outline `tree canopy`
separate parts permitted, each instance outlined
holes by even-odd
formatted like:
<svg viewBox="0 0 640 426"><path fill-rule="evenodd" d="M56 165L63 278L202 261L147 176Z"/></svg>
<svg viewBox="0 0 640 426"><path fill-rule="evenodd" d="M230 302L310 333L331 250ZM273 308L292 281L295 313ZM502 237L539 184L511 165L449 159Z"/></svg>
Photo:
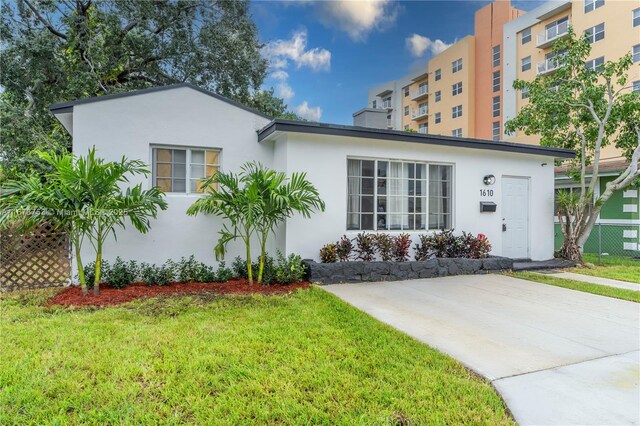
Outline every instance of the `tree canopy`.
<svg viewBox="0 0 640 426"><path fill-rule="evenodd" d="M4 167L28 168L38 161L26 154L35 149L56 149L62 152L70 147L69 136L49 112L47 107L56 102L182 82L189 82L258 109L269 115L280 116L287 114L287 106L270 91L260 91L269 64L261 55L257 29L248 11L248 1L204 0L144 1L112 0L17 0L1 4L0 37L3 41L0 59L0 81L3 91L0 95L0 137L3 141L0 157Z"/></svg>

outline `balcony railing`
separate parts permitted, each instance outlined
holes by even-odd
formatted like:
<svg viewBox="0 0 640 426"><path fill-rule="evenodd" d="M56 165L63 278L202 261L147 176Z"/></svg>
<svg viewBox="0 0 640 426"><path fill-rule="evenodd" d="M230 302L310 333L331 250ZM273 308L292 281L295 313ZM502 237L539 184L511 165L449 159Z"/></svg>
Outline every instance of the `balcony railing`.
<svg viewBox="0 0 640 426"><path fill-rule="evenodd" d="M423 97L427 95L428 95L428 86L426 85L422 86L421 86L416 90L414 90L412 99L415 100Z"/></svg>
<svg viewBox="0 0 640 426"><path fill-rule="evenodd" d="M537 64L537 74L540 75L550 73L558 69L561 65L560 61L555 58L550 58Z"/></svg>
<svg viewBox="0 0 640 426"><path fill-rule="evenodd" d="M384 102L383 100L380 106L381 109L393 109L393 107L391 101L392 100L385 100Z"/></svg>
<svg viewBox="0 0 640 426"><path fill-rule="evenodd" d="M418 129L418 133L424 134L428 134L428 127L419 127Z"/></svg>
<svg viewBox="0 0 640 426"><path fill-rule="evenodd" d="M563 22L546 29L545 31L537 35L537 48L544 48L549 46L555 41L564 37L568 35L568 32L570 23L568 20Z"/></svg>
<svg viewBox="0 0 640 426"><path fill-rule="evenodd" d="M412 119L418 119L424 117L428 115L428 108L426 107L421 107L417 109L414 109L412 112Z"/></svg>
<svg viewBox="0 0 640 426"><path fill-rule="evenodd" d="M387 119L387 128L393 128L393 123L392 119Z"/></svg>

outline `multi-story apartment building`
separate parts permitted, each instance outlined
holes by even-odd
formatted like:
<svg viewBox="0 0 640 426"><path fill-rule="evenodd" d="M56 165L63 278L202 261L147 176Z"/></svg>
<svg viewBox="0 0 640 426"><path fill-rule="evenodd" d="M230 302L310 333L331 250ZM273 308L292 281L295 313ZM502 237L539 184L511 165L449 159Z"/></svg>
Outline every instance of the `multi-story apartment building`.
<svg viewBox="0 0 640 426"><path fill-rule="evenodd" d="M402 107L404 94L402 90L414 77L412 74L399 79L386 82L378 85L368 90L368 97L367 106L353 114L353 121L355 126L395 129L402 129L403 117Z"/></svg>
<svg viewBox="0 0 640 426"><path fill-rule="evenodd" d="M515 116L520 109L528 103L527 94L513 89L515 79L531 80L540 75L553 73L558 64L553 59L552 47L554 42L568 36L570 26L577 35L587 34L591 42L591 55L586 65L595 67L608 60L616 60L631 51L634 63L629 72L629 90L640 91L640 0L555 0L543 3L527 13L511 7L509 0L497 0L475 12L474 33L460 40L441 53L431 58L422 72L393 82L394 112L384 124L369 126L401 130L411 130L425 133L539 144L539 137L520 133L504 135L504 123ZM614 243L633 255L640 255L640 232L639 191L634 189L618 194L610 200L600 216L598 224L616 225ZM625 165L625 158L612 146L603 149L600 181L596 187L600 191ZM556 185L560 188L571 188L575 183L562 171L557 174ZM379 95L385 94L378 87L372 91ZM587 245L593 247L595 243L592 238ZM369 103L373 100L370 90Z"/></svg>

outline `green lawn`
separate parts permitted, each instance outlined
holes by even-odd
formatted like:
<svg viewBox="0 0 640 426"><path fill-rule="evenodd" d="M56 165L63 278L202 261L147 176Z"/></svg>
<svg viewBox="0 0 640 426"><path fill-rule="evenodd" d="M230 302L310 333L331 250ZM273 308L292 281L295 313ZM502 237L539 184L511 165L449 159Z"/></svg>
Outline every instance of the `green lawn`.
<svg viewBox="0 0 640 426"><path fill-rule="evenodd" d="M616 298L630 301L640 303L640 292L612 287L559 278L539 273L526 272L515 272L507 274L514 277L551 285L562 287L594 294Z"/></svg>
<svg viewBox="0 0 640 426"><path fill-rule="evenodd" d="M219 297L211 295L146 300L106 309L55 309L38 306L51 292L37 292L35 297L18 294L0 297L0 352L0 424L328 424L514 424L503 402L491 386L450 358L377 321L316 287L287 296Z"/></svg>
<svg viewBox="0 0 640 426"><path fill-rule="evenodd" d="M584 254L584 261L597 265L592 268L574 268L570 270L572 272L595 276L632 282L640 284L640 261L618 256L602 256L602 264L598 264L598 256L593 254Z"/></svg>

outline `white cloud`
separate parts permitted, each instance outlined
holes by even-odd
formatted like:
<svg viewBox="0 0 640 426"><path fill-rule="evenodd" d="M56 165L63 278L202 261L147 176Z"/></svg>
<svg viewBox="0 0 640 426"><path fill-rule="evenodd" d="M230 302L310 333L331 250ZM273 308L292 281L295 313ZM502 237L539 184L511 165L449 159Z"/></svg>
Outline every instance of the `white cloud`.
<svg viewBox="0 0 640 426"><path fill-rule="evenodd" d="M364 41L372 30L385 30L395 23L398 13L398 6L390 0L335 0L331 1L321 1L317 3L320 15L320 19L325 25L338 28L338 29L347 33L352 40L357 41Z"/></svg>
<svg viewBox="0 0 640 426"><path fill-rule="evenodd" d="M286 71L282 70L276 70L270 74L270 77L276 80L281 81L285 81L288 79L289 75Z"/></svg>
<svg viewBox="0 0 640 426"><path fill-rule="evenodd" d="M292 98L295 94L295 93L291 86L286 82L281 82L278 86L278 96L284 99L284 100L288 100Z"/></svg>
<svg viewBox="0 0 640 426"><path fill-rule="evenodd" d="M296 68L308 67L315 71L329 71L331 64L331 53L328 49L320 48L306 49L307 41L307 30L299 30L293 34L289 40L285 40L281 39L270 42L263 47L262 54L270 63L272 69L278 69L287 68L290 62L295 64Z"/></svg>
<svg viewBox="0 0 640 426"><path fill-rule="evenodd" d="M306 119L310 121L319 122L322 114L322 109L319 107L310 107L307 101L303 101L301 104L295 107L295 113L302 118Z"/></svg>
<svg viewBox="0 0 640 426"><path fill-rule="evenodd" d="M428 50L432 55L436 55L447 49L450 45L439 39L433 40L427 37L415 33L405 39L406 46L414 57L422 57Z"/></svg>

